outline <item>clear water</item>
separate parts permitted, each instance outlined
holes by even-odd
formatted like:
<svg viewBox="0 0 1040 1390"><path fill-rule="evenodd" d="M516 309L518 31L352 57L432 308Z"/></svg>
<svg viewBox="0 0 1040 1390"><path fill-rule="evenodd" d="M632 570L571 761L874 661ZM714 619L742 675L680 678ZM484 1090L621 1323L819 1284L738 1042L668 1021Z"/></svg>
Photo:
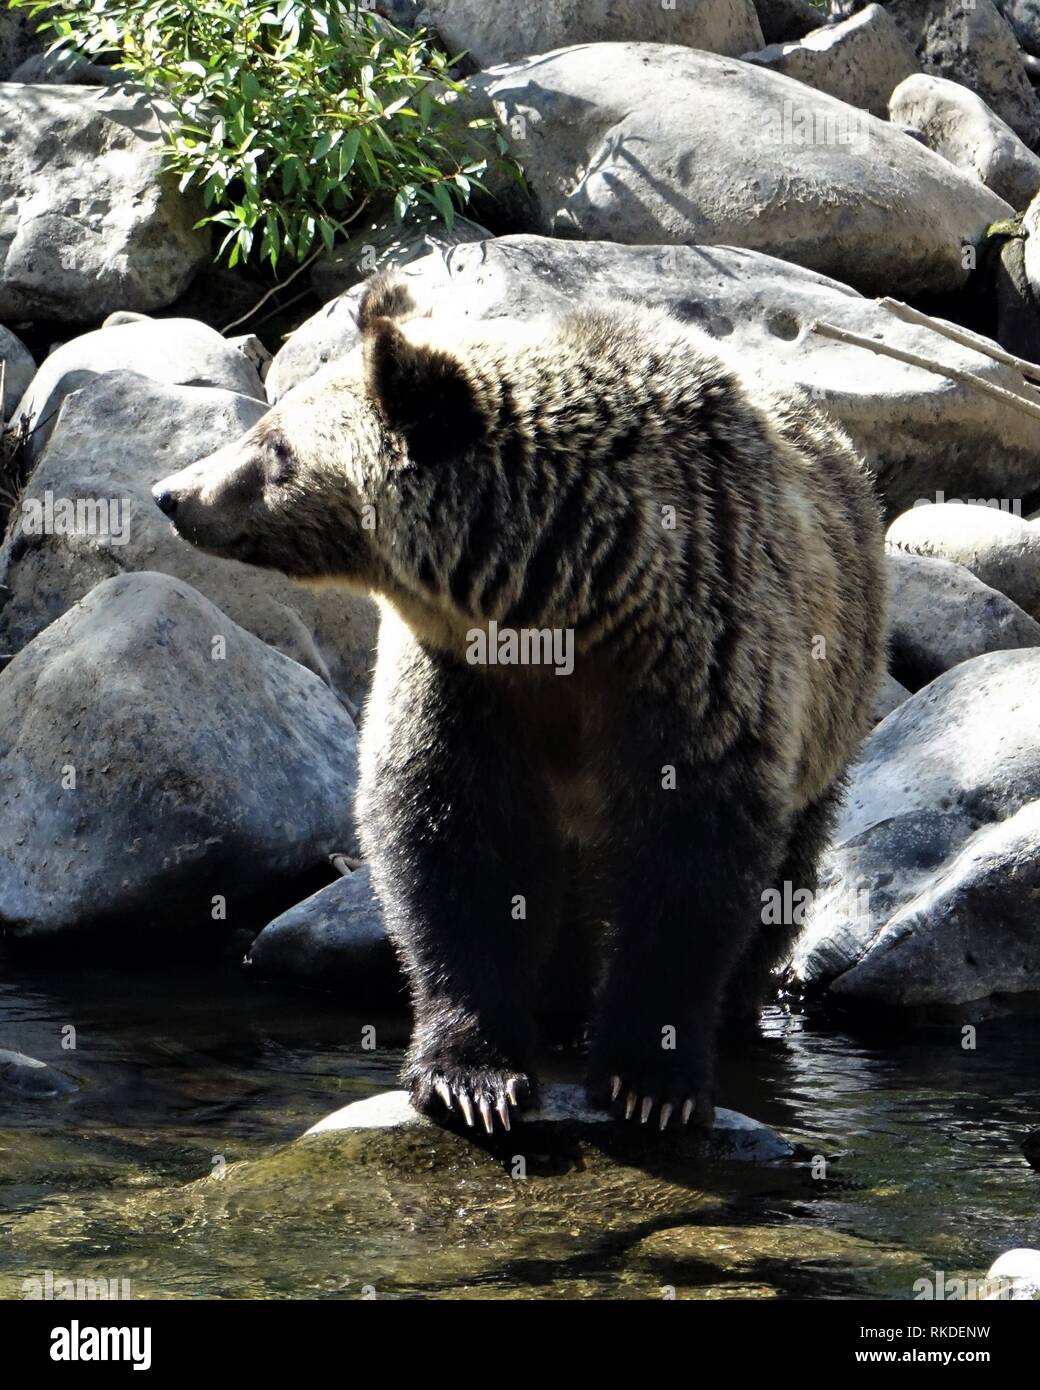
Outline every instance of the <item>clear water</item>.
<svg viewBox="0 0 1040 1390"><path fill-rule="evenodd" d="M979 1025L975 1051L963 1050L960 1024L866 1037L777 1012L767 1016L764 1042L724 1071L721 1102L767 1121L827 1160L825 1166L691 1165L688 1170L591 1159L570 1171L518 1180L455 1140L292 1141L324 1113L394 1085L407 1020L346 1014L330 997L265 989L229 970L164 982L80 969L63 977L8 963L0 993L0 1044L56 1065L79 1089L56 1097L0 1092L0 1297L20 1298L28 1278L126 1279L131 1296L185 1298L572 1298L666 1297L911 1298L914 1281L941 1268L948 1278L983 1275L997 1254L1013 1246L1040 1246L1040 1177L1021 1156L1021 1139L1040 1122L1038 1014L1028 1010ZM579 1060L560 1055L549 1070L568 1079L581 1073ZM75 1028L76 1050L62 1050L62 1029ZM375 1027L376 1051L361 1046L364 1027Z"/></svg>

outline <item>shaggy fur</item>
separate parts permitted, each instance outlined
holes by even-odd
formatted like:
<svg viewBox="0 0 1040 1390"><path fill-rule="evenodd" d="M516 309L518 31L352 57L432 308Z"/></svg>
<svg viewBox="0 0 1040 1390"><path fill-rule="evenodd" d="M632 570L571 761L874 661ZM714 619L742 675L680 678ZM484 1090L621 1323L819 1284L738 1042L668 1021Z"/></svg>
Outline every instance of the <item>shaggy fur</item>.
<svg viewBox="0 0 1040 1390"><path fill-rule="evenodd" d="M359 808L365 852L412 990L416 1024L405 1075L417 1107L440 1118L449 1110L491 1128L535 1096L535 1025L547 972L560 974L553 940L577 918L598 928L589 1091L645 1123L711 1122L715 1039L722 1010L757 1002L795 929L763 926L763 894L775 884L811 889L845 770L868 726L883 665L884 581L880 519L869 476L844 435L801 399L770 394L742 378L711 341L661 312L630 306L576 310L549 324L463 324L420 318L400 281L378 276L361 302L361 349L295 390L242 440L157 486L180 532L205 548L311 579L338 578L378 594L383 610L376 675L364 720ZM565 677L546 665L472 665L467 659L471 634L498 628L564 630L574 636L574 671Z"/></svg>

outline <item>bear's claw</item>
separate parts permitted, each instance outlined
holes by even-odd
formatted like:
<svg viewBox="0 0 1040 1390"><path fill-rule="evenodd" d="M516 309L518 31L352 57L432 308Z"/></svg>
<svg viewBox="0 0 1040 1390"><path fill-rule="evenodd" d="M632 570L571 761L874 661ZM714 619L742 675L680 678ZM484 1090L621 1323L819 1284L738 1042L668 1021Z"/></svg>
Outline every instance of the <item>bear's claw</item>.
<svg viewBox="0 0 1040 1390"><path fill-rule="evenodd" d="M609 1097L611 1106L623 1102L623 1114L626 1121L634 1120L638 1112L639 1123L647 1125L655 1106L659 1106L658 1129L664 1131L675 1117L680 1127L688 1127L692 1119L696 1127L710 1129L714 1121L714 1107L708 1096L695 1096L675 1097L661 1102L656 1095L643 1093L632 1087L626 1087L620 1074L613 1074L610 1078Z"/></svg>
<svg viewBox="0 0 1040 1390"><path fill-rule="evenodd" d="M518 1110L531 1104L533 1088L529 1078L522 1073L502 1072L489 1068L471 1069L450 1067L443 1069L433 1069L415 1080L412 1086L412 1101L418 1110L436 1120L455 1115L460 1116L468 1128L475 1128L478 1114L486 1134L493 1135L497 1121L503 1131L511 1131L511 1108Z"/></svg>

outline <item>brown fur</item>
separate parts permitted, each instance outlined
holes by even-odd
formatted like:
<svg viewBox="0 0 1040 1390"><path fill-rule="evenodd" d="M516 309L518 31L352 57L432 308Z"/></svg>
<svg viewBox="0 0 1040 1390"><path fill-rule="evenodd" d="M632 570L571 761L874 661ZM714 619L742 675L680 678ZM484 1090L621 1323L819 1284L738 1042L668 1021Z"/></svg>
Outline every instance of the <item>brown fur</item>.
<svg viewBox="0 0 1040 1390"><path fill-rule="evenodd" d="M845 436L805 402L746 382L712 342L660 312L631 306L575 310L550 325L482 325L421 318L400 282L378 276L360 303L361 350L289 394L245 440L161 485L177 492L176 526L197 544L308 578L336 577L379 594L384 610L375 680L364 727L359 811L375 880L413 988L417 1024L408 1073L417 1104L433 1113L477 1104L508 1117L509 1092L533 1091L531 1018L563 904L567 845L575 849L585 916L607 924L591 1080L596 1095L614 1086L658 1106L665 1124L682 1107L709 1114L714 1031L728 991L739 976L757 989L791 936L756 927L763 890L785 878L811 888L846 766L868 727L883 666L884 586L881 525L870 479ZM491 625L573 632L576 667L566 678L543 666L474 666L466 659L473 633ZM241 477L271 479L243 502ZM527 905L521 927L509 911L518 893ZM677 1046L661 1048L665 1027L678 1028Z"/></svg>

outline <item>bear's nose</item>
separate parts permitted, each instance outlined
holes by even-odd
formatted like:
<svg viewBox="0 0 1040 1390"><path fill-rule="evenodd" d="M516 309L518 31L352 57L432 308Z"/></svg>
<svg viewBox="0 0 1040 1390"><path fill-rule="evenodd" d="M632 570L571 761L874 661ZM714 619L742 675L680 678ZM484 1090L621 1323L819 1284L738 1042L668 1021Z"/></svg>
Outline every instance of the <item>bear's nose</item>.
<svg viewBox="0 0 1040 1390"><path fill-rule="evenodd" d="M157 484L152 490L153 497L157 505L163 513L169 517L174 516L178 503L178 499L175 493L161 484Z"/></svg>

